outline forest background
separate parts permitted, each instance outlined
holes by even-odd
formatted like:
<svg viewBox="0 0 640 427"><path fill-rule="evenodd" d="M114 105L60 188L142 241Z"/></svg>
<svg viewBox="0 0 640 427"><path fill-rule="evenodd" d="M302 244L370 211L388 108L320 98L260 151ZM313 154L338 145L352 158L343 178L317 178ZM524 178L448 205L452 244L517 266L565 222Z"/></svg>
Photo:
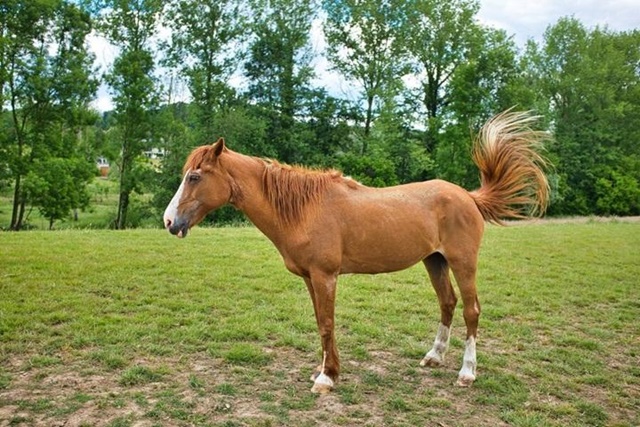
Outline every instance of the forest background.
<svg viewBox="0 0 640 427"><path fill-rule="evenodd" d="M338 168L367 185L380 186L437 178L447 179L471 190L479 185L478 173L470 158L471 137L489 117L511 107L540 114L540 128L550 131L546 154L554 165L548 172L553 195L548 215L640 215L640 30L613 31L606 27L588 28L574 17L564 17L548 27L540 41L531 40L519 48L511 35L478 22L479 1L469 0L93 0L5 0L0 7L0 193L10 220L0 227L15 230L30 228L30 213L35 209L51 227L72 217L72 212L91 208L92 190L97 175L96 158L108 158L116 202L107 226L119 229L139 226L143 217L161 224L160 215L179 183L182 165L190 149L224 136L231 149L253 155L274 158L286 163ZM327 59L332 71L347 83L350 96L336 96L317 84L311 31L320 21ZM106 73L99 72L86 40L97 33L116 48L116 57ZM99 85L108 86L114 109L101 113L91 107ZM216 222L238 221L241 215L230 209L217 213Z"/></svg>

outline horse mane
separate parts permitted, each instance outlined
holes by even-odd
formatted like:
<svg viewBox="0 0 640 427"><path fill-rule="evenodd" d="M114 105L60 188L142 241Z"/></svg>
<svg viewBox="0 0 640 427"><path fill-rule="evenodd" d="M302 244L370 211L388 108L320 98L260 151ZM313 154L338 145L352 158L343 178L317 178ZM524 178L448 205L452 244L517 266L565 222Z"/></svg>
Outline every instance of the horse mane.
<svg viewBox="0 0 640 427"><path fill-rule="evenodd" d="M334 182L345 179L340 171L332 170L320 170L282 164L273 160L264 160L265 164L262 181L262 189L267 199L276 211L282 223L286 225L295 225L314 212L314 208L318 207L327 188Z"/></svg>
<svg viewBox="0 0 640 427"><path fill-rule="evenodd" d="M332 169L325 170L282 164L274 160L248 156L264 164L264 169L262 177L262 191L269 203L275 210L281 223L289 226L298 224L314 212L319 205L326 190L332 183L343 182L350 188L356 188L359 184L350 178L345 176L339 171ZM190 170L205 169L214 159L213 146L207 145L194 149L188 157L183 167L183 174Z"/></svg>

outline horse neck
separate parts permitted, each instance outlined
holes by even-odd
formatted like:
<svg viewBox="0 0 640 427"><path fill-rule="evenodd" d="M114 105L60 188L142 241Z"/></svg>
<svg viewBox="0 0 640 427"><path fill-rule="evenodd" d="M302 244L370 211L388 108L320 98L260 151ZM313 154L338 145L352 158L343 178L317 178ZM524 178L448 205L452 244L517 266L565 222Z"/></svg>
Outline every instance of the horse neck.
<svg viewBox="0 0 640 427"><path fill-rule="evenodd" d="M266 166L263 160L253 157L234 152L225 158L226 168L232 181L232 194L234 194L231 204L237 209L243 212L255 226L261 230L265 235L275 242L279 225L275 212L264 193L262 189L262 182L264 171Z"/></svg>

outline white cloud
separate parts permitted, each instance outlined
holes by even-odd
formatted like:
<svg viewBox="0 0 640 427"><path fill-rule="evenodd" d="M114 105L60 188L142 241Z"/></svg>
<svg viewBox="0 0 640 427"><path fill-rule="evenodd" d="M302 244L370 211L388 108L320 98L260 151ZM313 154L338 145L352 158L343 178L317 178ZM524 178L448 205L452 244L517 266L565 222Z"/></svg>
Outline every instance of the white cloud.
<svg viewBox="0 0 640 427"><path fill-rule="evenodd" d="M108 42L105 38L101 36L94 30L88 35L87 41L90 50L95 56L95 63L101 73L106 72L113 62L114 58L117 56L119 49Z"/></svg>
<svg viewBox="0 0 640 427"><path fill-rule="evenodd" d="M481 7L478 17L481 23L505 30L510 35L514 35L517 43L523 45L526 40L531 38L540 42L547 27L556 23L560 18L572 16L579 20L587 27L604 26L616 31L622 31L640 28L640 0L539 0L535 1L509 0L481 0Z"/></svg>
<svg viewBox="0 0 640 427"><path fill-rule="evenodd" d="M98 91L96 95L96 99L90 105L99 112L103 112L113 110L114 106L112 102L106 86L103 84L101 84L98 89Z"/></svg>
<svg viewBox="0 0 640 427"><path fill-rule="evenodd" d="M337 72L332 70L331 65L325 55L326 43L322 26L323 24L322 18L318 18L313 21L310 34L310 41L315 57L311 65L314 68L316 76L312 84L325 88L330 95L335 96L339 96L351 100L356 100L360 88L354 87L353 83L347 82L343 76Z"/></svg>
<svg viewBox="0 0 640 427"><path fill-rule="evenodd" d="M114 59L118 54L119 49L111 44L103 37L97 34L94 29L88 36L87 41L90 50L95 56L95 67L100 77L110 69ZM113 109L113 104L106 85L103 82L98 89L96 96L97 97L92 103L92 107L101 112Z"/></svg>

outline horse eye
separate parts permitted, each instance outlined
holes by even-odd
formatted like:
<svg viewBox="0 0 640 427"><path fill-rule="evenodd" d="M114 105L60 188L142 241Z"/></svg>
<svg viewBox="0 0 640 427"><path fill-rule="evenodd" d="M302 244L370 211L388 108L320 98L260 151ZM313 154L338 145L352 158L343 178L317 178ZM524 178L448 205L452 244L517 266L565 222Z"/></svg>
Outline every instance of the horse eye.
<svg viewBox="0 0 640 427"><path fill-rule="evenodd" d="M190 183L194 183L198 182L201 178L200 175L196 174L190 174L188 178L188 180Z"/></svg>

